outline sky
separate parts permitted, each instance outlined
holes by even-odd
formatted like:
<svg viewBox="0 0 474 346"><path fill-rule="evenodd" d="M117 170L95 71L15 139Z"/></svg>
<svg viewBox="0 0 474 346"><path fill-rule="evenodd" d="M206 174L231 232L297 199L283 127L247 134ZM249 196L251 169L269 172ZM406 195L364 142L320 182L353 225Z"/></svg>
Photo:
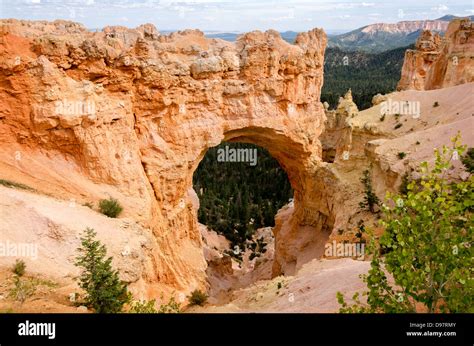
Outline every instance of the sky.
<svg viewBox="0 0 474 346"><path fill-rule="evenodd" d="M239 32L272 29L280 31L306 31L315 27L323 27L327 33L349 31L369 24L382 22L393 23L404 20L435 19L447 14L462 16L474 15L474 0L441 1L431 0L383 0L379 1L365 0L340 1L332 0L169 0L0 0L0 18L10 18L36 20L46 20L65 19L80 22L89 28L93 29L111 25L121 25L133 28L144 23L152 23L160 30L179 30L189 28L196 28L206 31Z"/></svg>

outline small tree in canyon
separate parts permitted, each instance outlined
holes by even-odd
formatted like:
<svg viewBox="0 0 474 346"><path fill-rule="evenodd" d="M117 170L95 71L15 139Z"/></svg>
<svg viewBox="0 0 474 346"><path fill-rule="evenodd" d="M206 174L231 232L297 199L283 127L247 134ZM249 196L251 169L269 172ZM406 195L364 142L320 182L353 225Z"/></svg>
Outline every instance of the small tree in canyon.
<svg viewBox="0 0 474 346"><path fill-rule="evenodd" d="M446 173L453 167L452 162L467 149L460 145L459 135L453 139L453 148L444 147L440 150L436 150L434 168L430 168L426 162L421 165L421 179L412 181L408 184L406 195L388 195L390 206L382 206L384 216L381 223L385 230L378 243L373 235L368 249L372 256L371 268L368 274L363 277L369 290L363 294L367 297L367 303L360 303L359 294L354 295L355 305L348 305L339 291L337 297L341 306L341 312L383 312L387 313L424 311L429 312L474 312L473 249L472 245L474 226L473 212L474 206L474 180L472 174L467 181L451 182L446 179ZM388 274L393 277L394 285L390 283ZM380 253L386 253L382 258Z"/></svg>
<svg viewBox="0 0 474 346"><path fill-rule="evenodd" d="M371 213L375 213L376 211L376 207L378 207L380 203L379 199L373 191L371 179L371 171L369 170L365 170L361 179L361 181L364 186L364 197L363 201L359 203L360 208L363 209L368 209Z"/></svg>
<svg viewBox="0 0 474 346"><path fill-rule="evenodd" d="M79 286L85 291L84 304L89 307L93 308L97 313L116 313L121 312L125 304L130 302L131 297L127 289L127 285L119 279L119 273L111 267L112 257L106 258L106 248L101 242L95 239L96 233L93 229L87 228L84 235L81 239L81 246L78 250L80 255L76 258L76 265L82 268L82 272L79 278Z"/></svg>

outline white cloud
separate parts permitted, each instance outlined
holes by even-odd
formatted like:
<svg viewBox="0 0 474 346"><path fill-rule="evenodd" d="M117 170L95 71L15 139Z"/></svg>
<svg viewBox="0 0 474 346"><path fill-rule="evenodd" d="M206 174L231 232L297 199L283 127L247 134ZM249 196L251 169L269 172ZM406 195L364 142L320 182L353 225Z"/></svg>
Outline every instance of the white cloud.
<svg viewBox="0 0 474 346"><path fill-rule="evenodd" d="M449 10L449 9L446 5L442 4L436 6L431 8L433 11L442 12Z"/></svg>
<svg viewBox="0 0 474 346"><path fill-rule="evenodd" d="M371 0L168 0L22 0L13 1L0 0L2 12L0 16L6 18L31 19L70 19L70 11L88 27L97 28L108 25L122 25L126 17L128 21L126 25L132 27L148 22L152 23L163 30L170 30L190 28L199 28L203 30L232 31L264 30L268 29L301 31L310 29L314 26L322 27L328 30L352 30L370 24L375 21L394 22L401 20L432 19L444 14L473 13L471 0L457 0L455 5L444 5L455 3L441 0L404 0L375 2Z"/></svg>

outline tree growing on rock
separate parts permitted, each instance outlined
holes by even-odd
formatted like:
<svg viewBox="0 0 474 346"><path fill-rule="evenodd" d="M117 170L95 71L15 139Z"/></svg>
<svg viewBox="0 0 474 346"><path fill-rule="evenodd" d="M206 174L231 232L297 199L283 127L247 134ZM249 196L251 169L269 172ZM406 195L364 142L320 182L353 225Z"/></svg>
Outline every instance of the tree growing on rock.
<svg viewBox="0 0 474 346"><path fill-rule="evenodd" d="M95 239L96 233L93 229L87 228L84 233L84 235L81 239L81 246L78 250L79 254L76 259L76 265L82 268L82 272L79 278L79 286L85 291L84 304L88 307L93 308L96 313L116 313L121 312L125 304L131 301L131 297L127 289L127 285L119 279L119 275L118 271L113 269L111 264L112 257L106 258L106 248L101 242Z"/></svg>
<svg viewBox="0 0 474 346"><path fill-rule="evenodd" d="M368 169L363 172L363 177L362 175L361 181L364 186L364 196L363 201L359 203L360 209L368 209L372 213L376 213L376 207L379 207L380 201L376 194L373 191L371 179L371 171Z"/></svg>
<svg viewBox="0 0 474 346"><path fill-rule="evenodd" d="M446 179L446 173L453 167L452 162L458 156L453 153L463 154L467 147L460 145L458 134L453 140L452 148L444 147L440 150L435 150L435 167L430 169L426 162L421 165L422 179L409 182L406 195L388 195L390 206L383 206L384 217L381 223L385 230L378 243L373 235L368 249L372 257L371 268L364 278L369 291L364 293L367 299L367 303L361 303L358 293L352 298L356 303L350 306L339 291L337 297L341 306L340 312L381 312L388 313L425 311L430 312L474 312L473 247L474 220L473 216L474 202L474 180L472 174L467 181L451 182ZM394 284L389 283L388 275L393 276ZM379 254L385 253L384 258Z"/></svg>

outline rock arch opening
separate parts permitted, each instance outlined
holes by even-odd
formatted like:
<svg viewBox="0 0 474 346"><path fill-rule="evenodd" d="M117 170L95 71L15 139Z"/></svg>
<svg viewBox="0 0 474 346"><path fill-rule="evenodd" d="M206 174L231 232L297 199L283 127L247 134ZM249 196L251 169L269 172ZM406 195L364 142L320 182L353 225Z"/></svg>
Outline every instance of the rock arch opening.
<svg viewBox="0 0 474 346"><path fill-rule="evenodd" d="M224 236L231 242L232 248L236 246L240 247L259 228L274 226L274 217L277 211L292 199L293 192L285 171L280 166L276 160L263 148L255 145L235 142L223 142L219 146L209 149L194 174L193 181L193 187L199 199L198 219L201 224L205 224L211 229Z"/></svg>
<svg viewBox="0 0 474 346"><path fill-rule="evenodd" d="M209 149L194 173L193 187L199 200L198 220L203 243L205 257L208 264L207 272L211 295L225 297L225 289L237 289L251 284L256 281L271 278L274 252L274 242L273 231L276 213L292 201L293 191L285 171L281 167L279 163L263 148L254 144L234 142L222 142L216 147Z"/></svg>
<svg viewBox="0 0 474 346"><path fill-rule="evenodd" d="M320 144L318 140L313 140L280 130L274 126L246 126L225 131L213 141L201 142L202 146L189 153L195 142L188 147L187 155L195 155L188 166L182 167L188 172L184 191L192 191L193 177L207 151L223 142L252 144L265 149L277 161L279 165L286 173L293 192L293 201L276 217L273 231L275 238L275 255L272 267L272 276L283 274L292 274L304 263L314 258L322 255L325 241L333 227L334 221L334 207L328 203L328 196L324 181L320 180L320 185L314 185L314 178L317 178L322 165L318 148ZM199 229L197 208L192 200L199 196L189 196L189 204L195 206L192 222L194 229ZM331 178L323 177L327 182L331 183ZM300 127L295 131L304 131ZM198 188L197 195L201 193Z"/></svg>

